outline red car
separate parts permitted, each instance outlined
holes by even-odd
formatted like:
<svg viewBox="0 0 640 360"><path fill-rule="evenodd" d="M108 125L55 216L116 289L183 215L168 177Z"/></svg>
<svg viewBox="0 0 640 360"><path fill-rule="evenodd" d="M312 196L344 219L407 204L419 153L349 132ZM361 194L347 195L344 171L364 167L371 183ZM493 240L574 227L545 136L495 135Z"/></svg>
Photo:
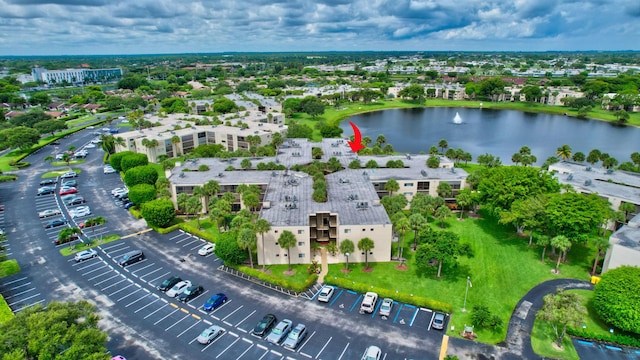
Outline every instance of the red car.
<svg viewBox="0 0 640 360"><path fill-rule="evenodd" d="M74 187L64 187L60 189L59 195L63 195L74 194L78 192L76 188Z"/></svg>
<svg viewBox="0 0 640 360"><path fill-rule="evenodd" d="M84 221L82 223L81 221L78 225L79 228L82 229L86 227L90 227L93 226L90 222L87 226Z"/></svg>

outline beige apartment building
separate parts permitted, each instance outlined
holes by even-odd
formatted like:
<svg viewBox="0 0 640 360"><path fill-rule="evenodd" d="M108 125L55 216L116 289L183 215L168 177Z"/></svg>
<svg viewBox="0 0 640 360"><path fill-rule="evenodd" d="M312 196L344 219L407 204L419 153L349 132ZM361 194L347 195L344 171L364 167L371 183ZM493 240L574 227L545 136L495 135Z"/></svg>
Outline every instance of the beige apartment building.
<svg viewBox="0 0 640 360"><path fill-rule="evenodd" d="M235 192L239 184L257 185L261 190L259 216L270 223L272 229L264 235L264 246L260 235L258 239L258 263L263 264L288 264L287 251L279 246L278 239L284 230L292 231L296 238L296 245L289 250L292 264L308 264L320 253L314 255L315 244L323 246L333 243L339 247L341 242L348 238L354 243L356 250L349 257L349 262L365 262L365 253L357 249L357 242L366 236L374 241L374 248L366 255L369 261L381 262L390 260L393 235L391 222L379 199L389 194L384 189L384 184L391 179L396 179L400 185L399 194L405 195L409 201L417 192L436 196L438 183L445 181L451 184L455 193L466 186L467 173L461 169L454 169L452 162L445 158L441 158L441 168L429 169L425 164L430 155L377 156L357 157L343 139L325 139L319 143L313 143L303 139L285 139L276 157L250 158L252 169L240 170L241 159L194 159L178 165L168 174L174 204L179 193L191 194L195 186L201 186L208 181L215 180L220 184L221 192ZM259 163L271 162L284 165L288 170L295 165L312 163L311 153L314 146L323 149L322 162L335 156L346 169L325 176L327 183L327 202L315 202L312 198L312 178L305 173L291 170L263 171L255 170ZM389 160L403 160L405 168L347 169L348 164L357 158L363 164L375 158L381 167ZM343 254L328 255L328 263L338 263L346 261ZM237 211L244 207L237 195L232 210ZM197 171L201 164L207 165L208 171ZM226 171L233 166L236 171Z"/></svg>

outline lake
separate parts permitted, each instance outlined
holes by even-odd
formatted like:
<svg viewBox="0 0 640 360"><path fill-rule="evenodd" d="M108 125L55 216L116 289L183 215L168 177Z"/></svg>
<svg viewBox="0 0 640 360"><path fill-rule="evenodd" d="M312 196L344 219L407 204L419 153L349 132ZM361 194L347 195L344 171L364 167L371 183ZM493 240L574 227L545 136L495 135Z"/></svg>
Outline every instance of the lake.
<svg viewBox="0 0 640 360"><path fill-rule="evenodd" d="M416 153L427 152L432 145L437 146L441 139L446 139L450 148L460 148L472 154L474 163L478 155L488 153L500 157L503 164L511 164L511 156L525 145L530 147L533 155L537 157L537 165L541 164L550 156L554 156L557 148L567 143L574 153L580 151L586 155L593 149L597 149L614 157L621 163L630 160L630 153L640 151L640 128L616 125L608 122L593 120L584 120L566 116L505 110L433 107L411 109L392 109L355 115L340 124L345 136L350 136L354 133L348 122L352 121L360 130L363 137L368 136L374 141L379 134L383 134L397 152ZM453 123L457 112L461 120L460 124Z"/></svg>

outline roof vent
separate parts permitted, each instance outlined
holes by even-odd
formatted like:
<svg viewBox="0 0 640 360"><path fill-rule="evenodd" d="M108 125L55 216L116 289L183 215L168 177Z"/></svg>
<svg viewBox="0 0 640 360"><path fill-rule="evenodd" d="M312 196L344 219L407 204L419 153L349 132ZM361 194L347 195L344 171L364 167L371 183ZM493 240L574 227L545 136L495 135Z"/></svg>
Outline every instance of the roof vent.
<svg viewBox="0 0 640 360"><path fill-rule="evenodd" d="M426 170L421 170L421 174L423 177L427 177L427 173Z"/></svg>
<svg viewBox="0 0 640 360"><path fill-rule="evenodd" d="M608 169L606 173L609 174L609 175L614 173L614 169Z"/></svg>
<svg viewBox="0 0 640 360"><path fill-rule="evenodd" d="M569 174L567 177L568 182L569 181L573 180L573 174Z"/></svg>
<svg viewBox="0 0 640 360"><path fill-rule="evenodd" d="M217 176L220 177L224 177L224 173L223 172L219 172Z"/></svg>
<svg viewBox="0 0 640 360"><path fill-rule="evenodd" d="M412 159L410 154L406 154L406 158L407 160L411 160Z"/></svg>
<svg viewBox="0 0 640 360"><path fill-rule="evenodd" d="M585 179L584 185L586 186L590 186L592 184L592 180L591 179L587 179L586 181Z"/></svg>
<svg viewBox="0 0 640 360"><path fill-rule="evenodd" d="M586 169L586 171L591 171L592 169L592 167L591 166L587 166Z"/></svg>
<svg viewBox="0 0 640 360"><path fill-rule="evenodd" d="M180 174L178 175L180 178L184 178L185 175L184 172L180 172Z"/></svg>

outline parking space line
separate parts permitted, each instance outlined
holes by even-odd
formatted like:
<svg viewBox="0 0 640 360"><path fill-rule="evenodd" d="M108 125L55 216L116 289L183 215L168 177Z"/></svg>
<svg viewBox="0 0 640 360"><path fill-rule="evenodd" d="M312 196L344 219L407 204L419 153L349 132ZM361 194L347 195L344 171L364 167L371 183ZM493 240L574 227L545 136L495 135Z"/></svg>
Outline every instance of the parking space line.
<svg viewBox="0 0 640 360"><path fill-rule="evenodd" d="M202 352L206 351L209 347L215 343L220 339L227 333L225 332L224 332L221 334L215 339L210 343L204 347L201 351ZM192 342L196 340L197 338L193 340L192 341Z"/></svg>
<svg viewBox="0 0 640 360"><path fill-rule="evenodd" d="M176 336L176 337L180 337L181 336L189 330L200 323L202 321L198 321L196 322L192 325L186 329Z"/></svg>
<svg viewBox="0 0 640 360"><path fill-rule="evenodd" d="M163 267L161 267L149 273L143 274L145 275L140 276L140 280L141 280L145 281L143 279L144 277L152 274L163 269Z"/></svg>
<svg viewBox="0 0 640 360"><path fill-rule="evenodd" d="M311 338L315 335L316 331L314 331L305 341L300 347L298 350L298 352L301 352L302 348L308 343ZM309 357L311 357L310 355Z"/></svg>
<svg viewBox="0 0 640 360"><path fill-rule="evenodd" d="M185 238L180 240L174 243L176 244L180 244L181 242L188 241L192 238L189 237L185 237Z"/></svg>
<svg viewBox="0 0 640 360"><path fill-rule="evenodd" d="M343 356L349 346L350 343L348 342L340 355L338 359L338 360L342 359Z"/></svg>
<svg viewBox="0 0 640 360"><path fill-rule="evenodd" d="M114 250L109 252L108 254L111 256L113 256L114 253L117 253L125 251L129 249L131 247L129 246L128 245L123 248Z"/></svg>
<svg viewBox="0 0 640 360"><path fill-rule="evenodd" d="M13 312L19 312L23 310L36 305L40 303L44 303L45 301L45 299L41 299L41 300L35 302L24 306L19 309L18 309Z"/></svg>
<svg viewBox="0 0 640 360"><path fill-rule="evenodd" d="M21 288L22 287L28 286L32 283L31 282L27 282L27 283L13 287L8 289L9 291Z"/></svg>
<svg viewBox="0 0 640 360"><path fill-rule="evenodd" d="M12 281L10 281L6 283L0 284L0 285L5 286L9 285L10 284L22 281L27 279L27 277L23 277Z"/></svg>
<svg viewBox="0 0 640 360"><path fill-rule="evenodd" d="M253 347L253 343L251 343L251 346L250 346L243 352L238 356L238 359L242 358L243 355L244 357L244 353L245 354ZM244 339L244 338L242 339L246 341L248 339Z"/></svg>
<svg viewBox="0 0 640 360"><path fill-rule="evenodd" d="M394 318L393 323L396 323L398 317L401 312L404 305L405 304L401 304Z"/></svg>
<svg viewBox="0 0 640 360"><path fill-rule="evenodd" d="M244 321L255 313L256 313L257 310L255 310L252 312L244 318L233 327L236 327L237 328L240 324L244 322Z"/></svg>
<svg viewBox="0 0 640 360"><path fill-rule="evenodd" d="M17 301L12 303L9 303L8 306L10 307L14 305L25 301L30 299L42 295L39 293L36 294L23 299Z"/></svg>
<svg viewBox="0 0 640 360"><path fill-rule="evenodd" d="M133 275L137 277L137 275L135 273L139 271L143 270L149 267L154 265L156 263L152 263L146 266L136 270L130 273Z"/></svg>
<svg viewBox="0 0 640 360"><path fill-rule="evenodd" d="M36 288L35 287L27 290L23 291L19 293L13 294L5 297L5 300L8 299L16 297L29 292L36 290Z"/></svg>
<svg viewBox="0 0 640 360"><path fill-rule="evenodd" d="M149 306L153 305L153 304L159 300L158 296L155 300L134 311L134 313L137 313L141 311Z"/></svg>
<svg viewBox="0 0 640 360"><path fill-rule="evenodd" d="M208 292L208 290L205 290L204 292L192 299L191 299L187 305L195 309L195 307L193 305L189 305L193 302Z"/></svg>
<svg viewBox="0 0 640 360"><path fill-rule="evenodd" d="M104 247L101 247L103 251L107 252L107 250L114 248L123 246L128 245L124 242L118 242L116 244Z"/></svg>
<svg viewBox="0 0 640 360"><path fill-rule="evenodd" d="M166 302L165 305L162 306L153 312L144 317L144 319L146 319L162 309L167 306Z"/></svg>
<svg viewBox="0 0 640 360"><path fill-rule="evenodd" d="M181 246L184 247L185 247L190 245L194 243L198 243L199 241L200 240L196 240L192 241Z"/></svg>
<svg viewBox="0 0 640 360"><path fill-rule="evenodd" d="M171 273L169 272L168 272L164 273L164 274L157 277L151 280L150 280L146 282L150 284L161 278L165 277ZM161 267L160 269L162 269Z"/></svg>
<svg viewBox="0 0 640 360"><path fill-rule="evenodd" d="M409 325L410 327L412 326L419 311L419 308L416 308L416 309L411 320Z"/></svg>
<svg viewBox="0 0 640 360"><path fill-rule="evenodd" d="M121 301L133 295L138 293L138 292L142 290L140 289L141 288L137 289L133 292L117 300L117 301Z"/></svg>
<svg viewBox="0 0 640 360"><path fill-rule="evenodd" d="M216 359L223 355L227 350L237 343L240 340L239 336L236 340L229 345L222 351L216 356Z"/></svg>
<svg viewBox="0 0 640 360"><path fill-rule="evenodd" d="M351 308L350 307L350 312L354 311L353 310L357 305L360 301L363 296L361 293L353 304ZM349 289L348 291L350 291Z"/></svg>
<svg viewBox="0 0 640 360"><path fill-rule="evenodd" d="M318 353L315 358L318 359L320 355L330 342L332 339L332 337L329 338L329 339L321 349Z"/></svg>
<svg viewBox="0 0 640 360"><path fill-rule="evenodd" d="M133 285L134 284L130 284L125 287L110 294L108 295L111 296L112 296L118 293L119 292L123 291L129 287ZM129 280L128 278L127 280Z"/></svg>
<svg viewBox="0 0 640 360"><path fill-rule="evenodd" d="M168 317L172 315L178 311L180 310L177 307L174 311L166 315L162 318L153 324L156 325Z"/></svg>
<svg viewBox="0 0 640 360"><path fill-rule="evenodd" d="M82 273L83 276L85 276L99 270L105 269L106 267L103 263L102 266L99 267L95 269L87 271L87 272ZM90 278L89 280L91 280Z"/></svg>
<svg viewBox="0 0 640 360"><path fill-rule="evenodd" d="M101 291L103 291L111 287L116 286L121 283L127 280L125 279L127 278L123 278L123 279L114 284L112 284L106 287L101 289ZM120 273L119 276L122 276Z"/></svg>
<svg viewBox="0 0 640 360"><path fill-rule="evenodd" d="M222 321L226 320L227 318L231 316L236 312L242 308L243 308L244 305L242 305L235 310L223 318L222 317ZM232 326L231 324L228 325Z"/></svg>
<svg viewBox="0 0 640 360"><path fill-rule="evenodd" d="M382 301L380 300L376 302L378 303L377 304L373 312L372 313L371 318L374 318L378 313L380 307L382 303Z"/></svg>
<svg viewBox="0 0 640 360"><path fill-rule="evenodd" d="M188 314L184 316L184 317L173 324L165 329L165 333L167 331L176 325L181 322L185 319L191 316L189 315L191 314Z"/></svg>
<svg viewBox="0 0 640 360"><path fill-rule="evenodd" d="M432 314L431 318L429 322L428 331L430 331L432 327L434 316L435 318L435 313L432 313ZM412 319L411 325L413 324L413 320Z"/></svg>
<svg viewBox="0 0 640 360"><path fill-rule="evenodd" d="M182 237L183 235L184 234L179 234L177 235L176 235L170 238L169 240L174 240L176 238Z"/></svg>
<svg viewBox="0 0 640 360"><path fill-rule="evenodd" d="M98 286L100 284L104 282L112 279L119 276L119 274L116 274L112 276L105 280L103 280L95 284L94 285L94 286ZM92 281L97 278L104 275L108 274L108 272L106 273L100 274L93 277L89 279L88 280L88 281Z"/></svg>
<svg viewBox="0 0 640 360"><path fill-rule="evenodd" d="M148 295L145 295L134 301L130 303L129 303L124 307L129 307L134 304L137 303L137 302L147 298L147 297L151 295L150 294L146 294Z"/></svg>

